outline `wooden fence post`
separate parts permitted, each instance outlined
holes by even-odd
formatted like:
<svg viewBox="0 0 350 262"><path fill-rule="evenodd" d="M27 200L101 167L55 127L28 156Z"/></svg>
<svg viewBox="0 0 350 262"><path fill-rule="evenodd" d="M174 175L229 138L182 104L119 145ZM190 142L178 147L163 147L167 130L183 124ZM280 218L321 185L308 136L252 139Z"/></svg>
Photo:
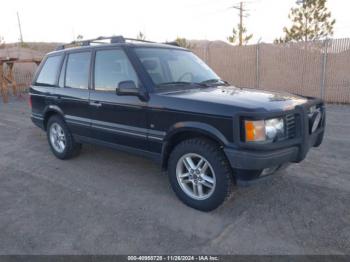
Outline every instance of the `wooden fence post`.
<svg viewBox="0 0 350 262"><path fill-rule="evenodd" d="M17 91L17 85L16 81L14 77L13 71L14 63L8 63L9 70L8 73L7 77L8 83L12 85L13 93L14 96L17 96L18 92Z"/></svg>
<svg viewBox="0 0 350 262"><path fill-rule="evenodd" d="M6 81L4 73L4 64L1 60L0 63L0 83L1 95L4 103L7 103L8 101L8 93Z"/></svg>

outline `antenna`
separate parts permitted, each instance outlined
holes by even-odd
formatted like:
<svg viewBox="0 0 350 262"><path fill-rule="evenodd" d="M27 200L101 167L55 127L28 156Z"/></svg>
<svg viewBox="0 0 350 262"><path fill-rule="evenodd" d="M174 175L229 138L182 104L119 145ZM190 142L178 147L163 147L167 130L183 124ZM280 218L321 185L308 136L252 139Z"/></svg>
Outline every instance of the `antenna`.
<svg viewBox="0 0 350 262"><path fill-rule="evenodd" d="M17 12L17 17L19 29L20 37L19 41L20 39L21 44L23 44L23 38L21 26L19 14L19 12Z"/></svg>

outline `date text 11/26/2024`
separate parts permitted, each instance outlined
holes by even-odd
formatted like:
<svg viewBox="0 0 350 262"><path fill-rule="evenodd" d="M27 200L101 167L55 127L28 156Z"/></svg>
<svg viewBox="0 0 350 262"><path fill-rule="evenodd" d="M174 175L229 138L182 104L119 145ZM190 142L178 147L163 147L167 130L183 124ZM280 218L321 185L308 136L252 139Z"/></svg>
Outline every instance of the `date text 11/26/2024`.
<svg viewBox="0 0 350 262"><path fill-rule="evenodd" d="M175 256L170 255L164 256L159 255L155 256L128 256L127 259L129 261L219 261L219 257L217 256L204 255L192 256L179 256L173 255Z"/></svg>

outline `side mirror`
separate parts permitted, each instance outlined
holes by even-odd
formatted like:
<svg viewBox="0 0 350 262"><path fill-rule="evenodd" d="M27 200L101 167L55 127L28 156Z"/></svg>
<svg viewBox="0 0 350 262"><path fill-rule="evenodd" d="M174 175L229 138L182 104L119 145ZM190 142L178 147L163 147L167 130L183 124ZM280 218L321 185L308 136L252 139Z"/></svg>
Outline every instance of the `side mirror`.
<svg viewBox="0 0 350 262"><path fill-rule="evenodd" d="M129 80L127 81L123 81L119 82L118 86L116 89L116 94L120 96L139 96L139 89L136 85L134 81Z"/></svg>

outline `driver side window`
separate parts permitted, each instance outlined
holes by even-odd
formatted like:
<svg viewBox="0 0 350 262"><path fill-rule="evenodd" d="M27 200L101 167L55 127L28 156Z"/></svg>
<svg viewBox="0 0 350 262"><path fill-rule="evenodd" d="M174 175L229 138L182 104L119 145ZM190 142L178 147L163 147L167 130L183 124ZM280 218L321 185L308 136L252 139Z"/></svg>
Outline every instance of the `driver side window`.
<svg viewBox="0 0 350 262"><path fill-rule="evenodd" d="M194 61L190 59L186 59L188 58L184 56L180 58L182 59L175 59L175 58L168 61L168 64L171 75L172 81L185 81L190 82L195 80L194 78L198 77L198 76L202 75L202 72L197 70L196 71L197 67L198 66L194 65Z"/></svg>
<svg viewBox="0 0 350 262"><path fill-rule="evenodd" d="M189 74L186 74L186 72L191 72L191 68L188 68L188 64L183 62L185 61L184 60L174 59L175 60L170 60L168 61L168 65L170 70L173 81L178 81L182 80L183 81L187 81L187 80L191 81L190 76ZM185 79L188 78L190 79Z"/></svg>
<svg viewBox="0 0 350 262"><path fill-rule="evenodd" d="M96 52L95 63L94 78L95 90L108 91L115 91L119 83L123 81L134 81L135 85L138 86L138 79L135 71L127 57L125 53L121 50L101 50Z"/></svg>
<svg viewBox="0 0 350 262"><path fill-rule="evenodd" d="M158 84L166 81L165 78L165 76L163 68L162 68L160 59L157 57L146 57L148 58L141 59L141 61L147 72L150 76L155 84Z"/></svg>

